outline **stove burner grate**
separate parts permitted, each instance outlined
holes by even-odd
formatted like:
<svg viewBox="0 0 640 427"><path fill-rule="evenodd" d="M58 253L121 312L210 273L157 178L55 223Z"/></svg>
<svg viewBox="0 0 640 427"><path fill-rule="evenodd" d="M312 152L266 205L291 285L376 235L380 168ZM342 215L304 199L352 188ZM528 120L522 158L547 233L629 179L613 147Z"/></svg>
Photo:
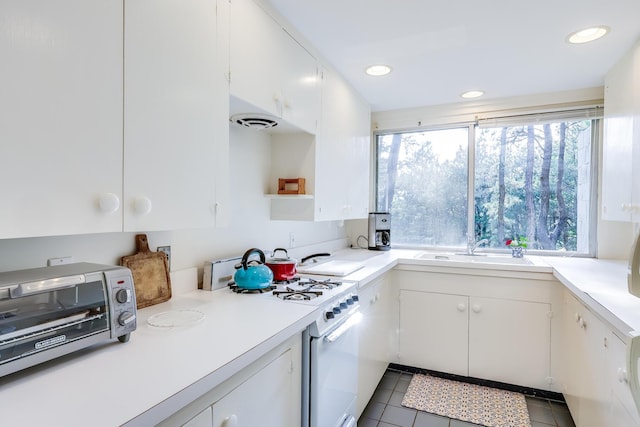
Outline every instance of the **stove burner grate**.
<svg viewBox="0 0 640 427"><path fill-rule="evenodd" d="M282 285L289 284L293 284L297 283L302 279L299 277L294 277L290 279L280 280L274 280L273 284L278 284Z"/></svg>
<svg viewBox="0 0 640 427"><path fill-rule="evenodd" d="M293 300L297 301L306 300L310 300L322 295L322 291L316 290L312 290L309 288L300 289L298 290L287 287L283 291L275 290L273 292L274 295L283 300Z"/></svg>
<svg viewBox="0 0 640 427"><path fill-rule="evenodd" d="M239 294L244 293L250 294L270 292L277 288L273 285L264 288L256 289L250 289L241 287L235 284L235 282L232 282L228 284L228 286L232 291Z"/></svg>
<svg viewBox="0 0 640 427"><path fill-rule="evenodd" d="M316 290L317 289L322 289L329 290L342 285L342 282L336 281L329 279L320 280L311 278L307 278L300 281L298 285L306 286L310 289Z"/></svg>

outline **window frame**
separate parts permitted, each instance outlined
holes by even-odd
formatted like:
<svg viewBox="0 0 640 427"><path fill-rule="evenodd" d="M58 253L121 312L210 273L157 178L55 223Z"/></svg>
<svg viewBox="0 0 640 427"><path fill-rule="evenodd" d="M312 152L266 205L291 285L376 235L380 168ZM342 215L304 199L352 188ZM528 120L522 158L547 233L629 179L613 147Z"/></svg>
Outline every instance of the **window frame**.
<svg viewBox="0 0 640 427"><path fill-rule="evenodd" d="M589 174L589 221L588 252L553 250L528 249L529 253L534 255L555 256L597 257L597 232L599 151L602 144L603 132L603 107L591 107L517 115L506 115L482 118L477 117L473 122L465 121L388 130L374 130L372 141L372 155L374 163L372 184L373 208L377 212L378 202L378 171L379 165L378 140L380 136L393 134L464 128L468 128L467 189L467 233L473 234L475 227L475 185L476 153L476 132L479 127L520 126L533 123L587 120L591 121L590 169ZM422 245L394 244L392 238L392 245L399 248L407 248L429 250L460 250L462 247L454 247ZM483 252L496 253L503 253L508 252L508 248L483 248Z"/></svg>

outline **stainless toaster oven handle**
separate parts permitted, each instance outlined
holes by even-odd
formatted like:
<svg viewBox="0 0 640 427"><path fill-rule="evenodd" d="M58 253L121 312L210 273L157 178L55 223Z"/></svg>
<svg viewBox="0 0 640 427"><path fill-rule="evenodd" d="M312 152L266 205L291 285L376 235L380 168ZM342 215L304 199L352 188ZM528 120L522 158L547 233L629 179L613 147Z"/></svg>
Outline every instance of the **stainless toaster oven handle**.
<svg viewBox="0 0 640 427"><path fill-rule="evenodd" d="M47 279L38 281L22 283L16 287L11 289L11 294L12 298L17 298L33 294L41 293L60 289L72 287L79 284L85 283L86 279L84 275L75 275L73 276L69 276L51 279Z"/></svg>

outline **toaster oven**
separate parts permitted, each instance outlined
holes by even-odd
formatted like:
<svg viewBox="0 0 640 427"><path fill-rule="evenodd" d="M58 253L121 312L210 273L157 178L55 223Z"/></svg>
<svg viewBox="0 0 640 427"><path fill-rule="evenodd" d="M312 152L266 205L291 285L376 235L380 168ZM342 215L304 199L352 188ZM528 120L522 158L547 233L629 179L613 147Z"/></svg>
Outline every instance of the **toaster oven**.
<svg viewBox="0 0 640 427"><path fill-rule="evenodd" d="M121 342L127 342L131 332L136 329L136 305L133 278L130 270L124 267L85 263L76 263L0 273L0 377L72 352L100 342L117 338Z"/></svg>

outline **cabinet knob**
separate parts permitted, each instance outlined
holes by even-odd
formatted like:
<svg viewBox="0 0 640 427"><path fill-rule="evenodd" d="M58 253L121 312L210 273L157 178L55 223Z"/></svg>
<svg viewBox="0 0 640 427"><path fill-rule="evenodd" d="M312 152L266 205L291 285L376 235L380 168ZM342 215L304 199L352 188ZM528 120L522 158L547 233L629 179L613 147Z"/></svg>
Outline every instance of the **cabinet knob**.
<svg viewBox="0 0 640 427"><path fill-rule="evenodd" d="M99 209L101 213L108 214L114 213L118 211L120 207L120 199L116 194L112 193L104 193L99 196L98 203Z"/></svg>
<svg viewBox="0 0 640 427"><path fill-rule="evenodd" d="M581 319L581 317L578 313L574 313L574 319L577 324Z"/></svg>
<svg viewBox="0 0 640 427"><path fill-rule="evenodd" d="M152 209L152 203L150 199L144 196L140 196L135 199L133 205L133 209L136 214L142 215L146 215L150 213Z"/></svg>
<svg viewBox="0 0 640 427"><path fill-rule="evenodd" d="M578 321L578 326L583 329L587 328L586 327L586 323L584 319L582 318L581 317Z"/></svg>
<svg viewBox="0 0 640 427"><path fill-rule="evenodd" d="M466 305L462 303L459 303L457 306L457 310L460 312L462 312L466 311Z"/></svg>
<svg viewBox="0 0 640 427"><path fill-rule="evenodd" d="M237 427L238 425L238 418L236 414L232 414L224 419L223 424L222 422L222 427Z"/></svg>
<svg viewBox="0 0 640 427"><path fill-rule="evenodd" d="M478 304L474 304L472 307L472 311L475 313L480 313L482 311L482 307Z"/></svg>
<svg viewBox="0 0 640 427"><path fill-rule="evenodd" d="M627 371L623 368L618 368L617 371L617 378L620 383L627 383L628 381L628 376Z"/></svg>

